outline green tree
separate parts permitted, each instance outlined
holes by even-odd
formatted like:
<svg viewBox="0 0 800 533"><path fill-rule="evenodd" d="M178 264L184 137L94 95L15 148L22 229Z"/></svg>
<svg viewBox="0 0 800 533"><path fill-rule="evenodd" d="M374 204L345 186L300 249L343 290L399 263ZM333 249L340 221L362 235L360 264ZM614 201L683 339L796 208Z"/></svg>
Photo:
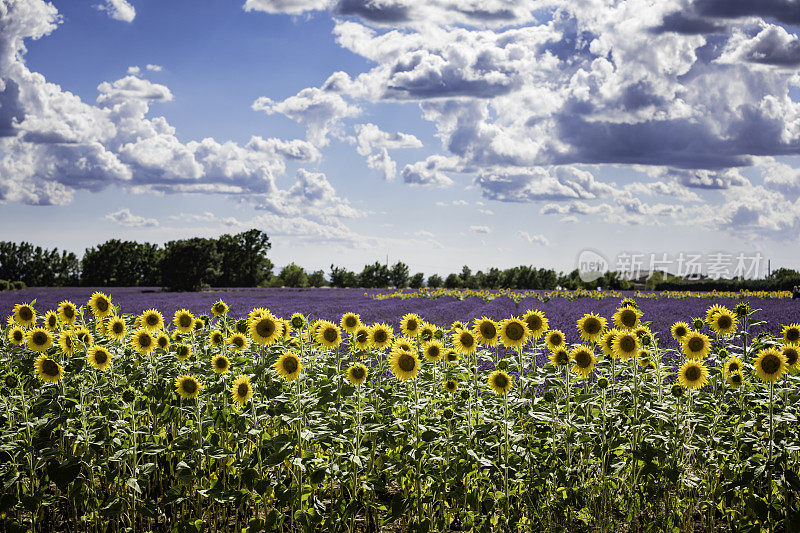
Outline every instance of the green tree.
<svg viewBox="0 0 800 533"><path fill-rule="evenodd" d="M272 276L273 264L267 257L267 252L272 246L266 233L257 229L251 229L235 235L224 234L217 239L217 249L220 256L220 276L211 282L222 287L254 287L260 285Z"/></svg>
<svg viewBox="0 0 800 533"><path fill-rule="evenodd" d="M279 277L283 285L287 287L308 287L308 277L303 268L293 262L288 265L284 266L281 270Z"/></svg>
<svg viewBox="0 0 800 533"><path fill-rule="evenodd" d="M408 286L409 280L409 268L405 263L398 261L389 269L389 281L391 285L397 288L404 288Z"/></svg>
<svg viewBox="0 0 800 533"><path fill-rule="evenodd" d="M217 239L192 238L188 239L171 241L165 244L163 255L160 266L163 285L169 289L183 291L196 291L218 279L220 275L221 256L217 249Z"/></svg>
<svg viewBox="0 0 800 533"><path fill-rule="evenodd" d="M112 239L95 247L86 249L81 262L81 284L88 286L151 286L160 284L160 257L162 252L157 245Z"/></svg>
<svg viewBox="0 0 800 533"><path fill-rule="evenodd" d="M340 288L349 287L358 287L358 278L355 273L344 268L331 265L330 282L331 286Z"/></svg>
<svg viewBox="0 0 800 533"><path fill-rule="evenodd" d="M388 287L390 278L389 274L389 270L387 266L376 261L375 264L365 265L362 271L358 276L358 282L360 287L371 288L383 288Z"/></svg>
<svg viewBox="0 0 800 533"><path fill-rule="evenodd" d="M325 275L324 271L320 269L315 271L308 275L308 285L315 288L322 287L326 285Z"/></svg>
<svg viewBox="0 0 800 533"><path fill-rule="evenodd" d="M409 286L414 289L418 289L424 286L425 277L423 273L416 273L409 279Z"/></svg>
<svg viewBox="0 0 800 533"><path fill-rule="evenodd" d="M430 288L438 288L442 287L444 282L441 276L437 274L433 274L427 278L427 286Z"/></svg>

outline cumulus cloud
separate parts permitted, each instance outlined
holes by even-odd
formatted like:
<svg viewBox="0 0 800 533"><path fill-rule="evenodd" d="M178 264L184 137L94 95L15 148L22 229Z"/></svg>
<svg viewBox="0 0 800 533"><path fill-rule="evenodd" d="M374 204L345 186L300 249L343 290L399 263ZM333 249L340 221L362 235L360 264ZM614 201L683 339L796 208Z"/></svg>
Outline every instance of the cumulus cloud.
<svg viewBox="0 0 800 533"><path fill-rule="evenodd" d="M537 244L545 247L550 245L549 241L544 235L540 234L530 234L529 232L521 230L517 232L517 237L532 244Z"/></svg>
<svg viewBox="0 0 800 533"><path fill-rule="evenodd" d="M476 235L487 235L492 233L492 229L487 226L479 225L472 225L468 227L470 232Z"/></svg>
<svg viewBox="0 0 800 533"><path fill-rule="evenodd" d="M390 133L381 130L376 124L369 123L356 126L357 137L356 135L357 151L360 155L365 156L369 168L379 171L387 182L395 179L397 172L396 162L391 158L388 152L389 149L414 148L422 148L422 143L413 135L400 132Z"/></svg>
<svg viewBox="0 0 800 533"><path fill-rule="evenodd" d="M158 219L152 218L147 218L132 214L129 208L123 208L117 211L107 214L104 219L122 226L139 228L146 227L155 227L159 225Z"/></svg>
<svg viewBox="0 0 800 533"><path fill-rule="evenodd" d="M453 184L453 180L442 171L456 171L456 159L438 155L431 155L423 161L419 161L405 166L402 171L402 176L405 183L415 185L428 185L438 187L447 187Z"/></svg>
<svg viewBox="0 0 800 533"><path fill-rule="evenodd" d="M126 22L132 22L136 15L135 9L127 0L105 0L105 2L96 6L98 10L105 11L113 19Z"/></svg>
<svg viewBox="0 0 800 533"><path fill-rule="evenodd" d="M800 169L781 163L773 163L764 167L762 172L764 177L764 186L769 189L780 192L788 200L793 202L800 198Z"/></svg>
<svg viewBox="0 0 800 533"><path fill-rule="evenodd" d="M610 194L614 191L613 186L597 181L590 172L573 167L564 167L544 168L540 167L531 169L507 170L499 172L482 174L477 177L475 181L482 191L483 196L489 199L510 202L529 202L543 200L591 199Z"/></svg>
<svg viewBox="0 0 800 533"><path fill-rule="evenodd" d="M742 61L772 65L790 68L800 66L800 42L796 34L790 34L783 27L761 23L759 27L760 31L754 37L741 29L736 30L728 41L725 48L717 61L721 63L736 63Z"/></svg>

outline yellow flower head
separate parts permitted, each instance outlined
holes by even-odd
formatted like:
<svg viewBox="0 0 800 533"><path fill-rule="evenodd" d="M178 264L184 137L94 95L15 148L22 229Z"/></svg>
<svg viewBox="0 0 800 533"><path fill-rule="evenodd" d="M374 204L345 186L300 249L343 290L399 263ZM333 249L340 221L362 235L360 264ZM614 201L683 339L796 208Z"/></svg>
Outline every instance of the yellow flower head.
<svg viewBox="0 0 800 533"><path fill-rule="evenodd" d="M524 321L514 317L511 317L500 322L499 327L499 334L504 346L513 349L519 349L526 343L530 335L530 333Z"/></svg>
<svg viewBox="0 0 800 533"><path fill-rule="evenodd" d="M684 354L687 358L694 359L703 359L709 354L711 343L709 337L702 333L694 331L687 334L681 347Z"/></svg>
<svg viewBox="0 0 800 533"><path fill-rule="evenodd" d="M577 329L580 336L584 341L591 342L597 342L602 336L606 326L606 319L593 313L589 313L584 315L577 323Z"/></svg>
<svg viewBox="0 0 800 533"><path fill-rule="evenodd" d="M231 393L232 401L240 406L244 406L252 396L252 388L249 379L246 375L239 375L233 382L231 386Z"/></svg>
<svg viewBox="0 0 800 533"><path fill-rule="evenodd" d="M95 368L102 371L109 367L112 361L112 353L106 348L101 346L95 345L88 352L87 357L91 365Z"/></svg>
<svg viewBox="0 0 800 533"><path fill-rule="evenodd" d="M390 357L390 367L395 376L402 381L409 379L414 379L417 377L420 367L420 363L416 355L410 352L404 351L393 351Z"/></svg>
<svg viewBox="0 0 800 533"><path fill-rule="evenodd" d="M37 376L41 381L52 384L55 384L59 382L63 376L63 367L55 361L44 354L42 354L37 359L34 364L35 371Z"/></svg>
<svg viewBox="0 0 800 533"><path fill-rule="evenodd" d="M759 351L754 363L755 374L763 381L769 383L774 383L788 371L788 366L785 355L779 350L775 348L767 348Z"/></svg>
<svg viewBox="0 0 800 533"><path fill-rule="evenodd" d="M478 342L488 347L493 347L497 345L499 340L499 333L497 325L494 321L486 317L482 317L474 320L473 325L472 332Z"/></svg>
<svg viewBox="0 0 800 533"><path fill-rule="evenodd" d="M43 352L50 348L53 344L53 336L51 332L46 329L36 327L38 328L33 328L28 331L26 337L26 343L28 348L33 351L39 352Z"/></svg>
<svg viewBox="0 0 800 533"><path fill-rule="evenodd" d="M185 334L193 332L195 318L192 313L185 309L181 309L176 311L173 318L173 323L176 328L176 332Z"/></svg>
<svg viewBox="0 0 800 533"><path fill-rule="evenodd" d="M526 324L532 338L537 340L542 337L549 327L549 322L542 311L536 310L529 310L523 315L522 319Z"/></svg>
<svg viewBox="0 0 800 533"><path fill-rule="evenodd" d="M175 379L175 383L176 391L182 398L187 400L197 398L202 388L203 388L196 378L190 375L181 375Z"/></svg>
<svg viewBox="0 0 800 533"><path fill-rule="evenodd" d="M163 329L164 323L163 315L158 311L154 309L148 309L142 313L140 323L143 328L149 332L154 332Z"/></svg>
<svg viewBox="0 0 800 533"><path fill-rule="evenodd" d="M97 291L99 292L94 292L87 303L87 306L92 314L97 318L104 318L113 313L113 309L111 300L105 293Z"/></svg>
<svg viewBox="0 0 800 533"><path fill-rule="evenodd" d="M275 363L274 367L278 375L288 380L293 380L298 377L303 367L302 363L298 354L293 351L287 351L281 355Z"/></svg>
<svg viewBox="0 0 800 533"><path fill-rule="evenodd" d="M341 316L340 325L342 329L348 333L354 333L357 327L361 325L361 321L359 315L351 312L348 312Z"/></svg>
<svg viewBox="0 0 800 533"><path fill-rule="evenodd" d="M498 394L507 394L510 390L512 386L512 381L510 376L505 372L501 370L496 370L491 373L488 379L488 384L493 391Z"/></svg>
<svg viewBox="0 0 800 533"><path fill-rule="evenodd" d="M36 312L32 306L28 304L16 304L13 309L13 320L19 325L23 327L30 327L35 324L37 317Z"/></svg>
<svg viewBox="0 0 800 533"><path fill-rule="evenodd" d="M366 366L360 363L355 364L350 366L347 371L347 378L350 383L357 386L362 385L366 381L368 374L368 370Z"/></svg>
<svg viewBox="0 0 800 533"><path fill-rule="evenodd" d="M708 368L700 361L692 359L687 359L678 370L678 381L685 389L698 389L703 387L707 382L709 375Z"/></svg>

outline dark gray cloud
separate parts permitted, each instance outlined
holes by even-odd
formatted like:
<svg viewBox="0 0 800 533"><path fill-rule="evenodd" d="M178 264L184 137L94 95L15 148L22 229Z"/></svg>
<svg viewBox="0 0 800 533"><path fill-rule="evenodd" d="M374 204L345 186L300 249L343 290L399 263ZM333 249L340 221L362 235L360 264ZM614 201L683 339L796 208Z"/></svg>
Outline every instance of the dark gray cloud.
<svg viewBox="0 0 800 533"><path fill-rule="evenodd" d="M24 120L25 114L24 110L19 100L19 85L14 81L10 79L5 81L5 89L0 94L0 137L16 136L17 132L14 122L20 122Z"/></svg>
<svg viewBox="0 0 800 533"><path fill-rule="evenodd" d="M381 24L399 23L408 22L410 19L410 11L408 6L403 4L390 2L377 2L374 0L339 0L333 10L335 14L343 16L356 16L368 21Z"/></svg>
<svg viewBox="0 0 800 533"><path fill-rule="evenodd" d="M662 23L651 30L655 33L660 33L673 32L686 35L692 35L724 32L726 28L725 24L720 24L714 21L697 17L689 16L683 12L679 11L667 15L663 18Z"/></svg>
<svg viewBox="0 0 800 533"><path fill-rule="evenodd" d="M800 24L800 3L796 0L697 0L693 5L694 9L699 15L717 18L766 17L774 19L784 23L793 24Z"/></svg>

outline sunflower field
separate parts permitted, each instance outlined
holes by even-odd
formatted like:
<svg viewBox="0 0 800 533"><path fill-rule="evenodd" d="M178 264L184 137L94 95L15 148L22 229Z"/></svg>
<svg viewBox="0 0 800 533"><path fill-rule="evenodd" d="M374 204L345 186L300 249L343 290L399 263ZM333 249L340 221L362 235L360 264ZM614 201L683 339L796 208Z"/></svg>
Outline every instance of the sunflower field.
<svg viewBox="0 0 800 533"><path fill-rule="evenodd" d="M654 330L634 299L624 298L610 317L588 311L568 330L551 329L549 318L538 309L500 320L478 318L469 323L431 324L417 314L406 314L397 328L384 323L364 324L358 314L345 312L337 323L297 313L284 319L261 307L245 316L232 316L223 300L212 304L209 315L197 317L184 308L165 318L157 309L126 315L105 293L97 292L82 306L67 300L41 315L34 302L16 305L0 336L2 434L0 440L0 522L3 531L631 531L800 531L800 429L797 425L800 324L786 320L779 336L752 332L763 323L745 301L730 309L714 303L701 317L676 317L668 334Z"/></svg>

